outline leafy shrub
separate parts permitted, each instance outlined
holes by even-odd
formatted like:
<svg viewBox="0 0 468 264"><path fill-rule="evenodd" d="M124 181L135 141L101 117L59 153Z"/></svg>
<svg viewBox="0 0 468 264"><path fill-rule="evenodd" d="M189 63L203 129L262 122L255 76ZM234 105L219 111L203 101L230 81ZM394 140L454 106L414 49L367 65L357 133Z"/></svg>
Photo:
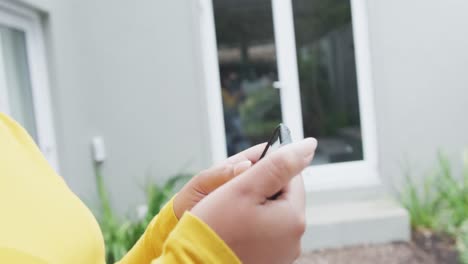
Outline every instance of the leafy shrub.
<svg viewBox="0 0 468 264"><path fill-rule="evenodd" d="M269 135L281 121L281 112L279 90L272 87L264 87L264 88L251 92L245 101L239 106L240 116L243 126L244 132L249 138L255 142L261 140L265 140L263 135Z"/></svg>
<svg viewBox="0 0 468 264"><path fill-rule="evenodd" d="M145 188L146 198L146 211L143 216L135 220L125 219L120 219L112 208L107 191L104 184L102 175L98 169L96 169L96 179L100 204L102 212L98 220L102 230L106 248L106 263L114 263L122 258L126 254L142 235L153 218L174 194L174 190L179 183L187 181L191 176L186 174L178 174L172 177L160 186L154 183L147 184Z"/></svg>
<svg viewBox="0 0 468 264"><path fill-rule="evenodd" d="M458 249L460 259L462 263L468 263L468 220L466 220L462 225L459 230L459 234L456 237L457 251Z"/></svg>
<svg viewBox="0 0 468 264"><path fill-rule="evenodd" d="M437 225L439 206L439 200L433 187L433 177L428 177L424 180L422 189L418 188L416 184L407 172L406 179L407 182L404 190L400 195L401 202L408 212L411 217L411 225L415 228L435 229Z"/></svg>
<svg viewBox="0 0 468 264"><path fill-rule="evenodd" d="M401 201L410 214L412 227L416 229L423 228L432 230L436 232L445 233L455 238L461 261L468 264L468 160L465 156L463 173L462 177L455 177L452 171L448 159L443 155L439 153L438 160L438 167L433 174L424 178L422 184L422 188L418 188L408 172L406 176L406 186L400 195Z"/></svg>

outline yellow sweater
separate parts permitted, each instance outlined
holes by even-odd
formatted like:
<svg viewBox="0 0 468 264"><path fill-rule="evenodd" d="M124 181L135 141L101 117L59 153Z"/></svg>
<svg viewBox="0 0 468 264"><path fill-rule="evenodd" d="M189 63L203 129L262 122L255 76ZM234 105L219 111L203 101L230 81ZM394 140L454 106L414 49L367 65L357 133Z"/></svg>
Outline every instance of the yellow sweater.
<svg viewBox="0 0 468 264"><path fill-rule="evenodd" d="M49 165L27 133L17 123L0 113L0 263L19 263L30 264L34 263L67 264L105 264L105 255L103 238L96 220L88 209ZM118 264L170 263L239 263L238 258L220 238L204 223L190 213L185 213L180 221L175 217L171 200L152 221L145 233L127 255Z"/></svg>

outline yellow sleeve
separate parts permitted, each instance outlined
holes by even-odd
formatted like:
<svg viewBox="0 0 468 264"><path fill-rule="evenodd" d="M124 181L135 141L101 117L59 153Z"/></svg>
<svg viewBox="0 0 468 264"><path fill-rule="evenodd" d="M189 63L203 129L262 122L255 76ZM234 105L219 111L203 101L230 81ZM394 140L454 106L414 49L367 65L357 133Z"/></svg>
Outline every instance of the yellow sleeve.
<svg viewBox="0 0 468 264"><path fill-rule="evenodd" d="M155 216L148 226L145 232L129 252L117 263L122 264L140 264L149 263L154 259L161 255L164 243L171 232L178 222L178 220L174 213L173 206L174 197L161 209L161 210L157 216Z"/></svg>
<svg viewBox="0 0 468 264"><path fill-rule="evenodd" d="M47 264L47 262L30 254L13 249L9 248L4 248L0 247L0 263L12 263L33 264Z"/></svg>
<svg viewBox="0 0 468 264"><path fill-rule="evenodd" d="M161 256L153 261L152 264L169 264L182 263L186 264L207 263L221 263L225 264L234 263L236 264L241 263L237 256L234 253L225 243L210 227L190 213L186 212L177 226L169 236L165 242L163 251Z"/></svg>

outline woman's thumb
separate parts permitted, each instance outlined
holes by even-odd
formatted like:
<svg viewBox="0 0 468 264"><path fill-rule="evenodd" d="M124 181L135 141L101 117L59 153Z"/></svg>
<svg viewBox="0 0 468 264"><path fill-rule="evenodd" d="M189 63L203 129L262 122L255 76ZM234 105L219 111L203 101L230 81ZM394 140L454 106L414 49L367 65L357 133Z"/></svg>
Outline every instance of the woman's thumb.
<svg viewBox="0 0 468 264"><path fill-rule="evenodd" d="M313 138L308 138L301 141L290 144L283 147L267 156L258 162L250 169L240 176L237 183L242 186L241 188L250 192L256 195L263 200L264 199L270 197L278 192L289 183L292 178L300 173L303 169L309 165L314 155L317 144L317 141Z"/></svg>

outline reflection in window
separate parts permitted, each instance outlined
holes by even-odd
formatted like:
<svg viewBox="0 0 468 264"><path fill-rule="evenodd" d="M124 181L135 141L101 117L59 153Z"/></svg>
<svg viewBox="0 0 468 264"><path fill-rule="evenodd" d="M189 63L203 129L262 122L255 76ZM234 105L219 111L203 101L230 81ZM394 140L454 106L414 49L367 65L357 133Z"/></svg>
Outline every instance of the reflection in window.
<svg viewBox="0 0 468 264"><path fill-rule="evenodd" d="M228 155L232 155L253 145L262 142L267 141L270 134L281 120L280 94L278 89L273 88L273 82L277 80L277 68L271 0L213 0L221 84L226 137Z"/></svg>
<svg viewBox="0 0 468 264"><path fill-rule="evenodd" d="M11 116L21 124L36 141L37 139L36 123L33 106L33 100L26 44L26 37L23 31L18 30L0 25L0 57L5 73L6 89L8 97L9 108Z"/></svg>
<svg viewBox="0 0 468 264"><path fill-rule="evenodd" d="M294 20L301 95L303 126L305 138L311 136L318 138L319 142L316 156L313 163L318 164L360 160L363 159L362 143L354 48L350 0L293 0Z"/></svg>

